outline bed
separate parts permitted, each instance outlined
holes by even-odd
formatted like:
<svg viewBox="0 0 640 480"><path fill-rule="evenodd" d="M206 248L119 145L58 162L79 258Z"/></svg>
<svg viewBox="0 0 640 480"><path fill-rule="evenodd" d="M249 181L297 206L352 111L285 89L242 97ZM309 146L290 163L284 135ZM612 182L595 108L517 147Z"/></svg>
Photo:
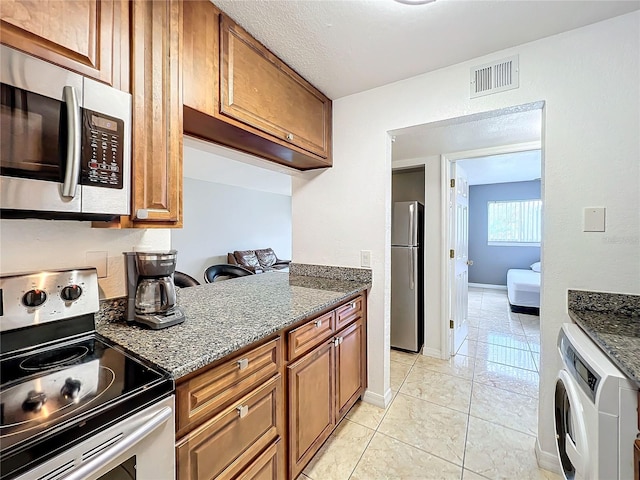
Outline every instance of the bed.
<svg viewBox="0 0 640 480"><path fill-rule="evenodd" d="M511 310L518 313L529 313L539 315L540 299L540 272L532 269L509 269L507 273L507 292Z"/></svg>

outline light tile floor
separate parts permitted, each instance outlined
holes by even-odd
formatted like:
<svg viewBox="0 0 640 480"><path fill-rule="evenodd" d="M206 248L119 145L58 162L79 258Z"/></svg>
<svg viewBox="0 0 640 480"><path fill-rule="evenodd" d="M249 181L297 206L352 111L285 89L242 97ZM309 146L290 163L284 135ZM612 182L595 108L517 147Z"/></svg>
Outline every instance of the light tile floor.
<svg viewBox="0 0 640 480"><path fill-rule="evenodd" d="M506 478L560 480L560 476L537 467L534 448L538 414L539 317L510 312L505 291L469 288L469 335L456 355L449 361L391 350L391 388L395 397L386 410L361 402L355 405L300 476L298 480L458 479L468 480Z"/></svg>

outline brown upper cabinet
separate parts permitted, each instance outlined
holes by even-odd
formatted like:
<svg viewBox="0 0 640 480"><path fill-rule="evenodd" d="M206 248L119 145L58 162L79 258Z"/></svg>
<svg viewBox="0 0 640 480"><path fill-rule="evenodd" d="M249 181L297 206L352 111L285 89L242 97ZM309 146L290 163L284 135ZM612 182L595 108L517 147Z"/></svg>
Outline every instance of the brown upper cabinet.
<svg viewBox="0 0 640 480"><path fill-rule="evenodd" d="M129 5L128 1L90 0L67 2L56 0L2 0L0 6L0 37L3 44L105 83L125 91L129 91L128 67L129 51Z"/></svg>
<svg viewBox="0 0 640 480"><path fill-rule="evenodd" d="M332 118L331 101L208 1L193 1L184 3L184 132L189 134L256 155L281 164L304 170L331 166L331 130Z"/></svg>
<svg viewBox="0 0 640 480"><path fill-rule="evenodd" d="M182 0L151 1L143 0L130 1L131 16L130 68L132 103L132 168L131 215L112 222L94 222L93 227L118 228L181 228L183 224L182 200L183 172L183 129L182 86L183 4Z"/></svg>
<svg viewBox="0 0 640 480"><path fill-rule="evenodd" d="M132 193L131 220L134 227L182 227L182 188L183 182L182 157L182 67L181 60L182 46L183 2L178 0L158 1L137 0L132 2L131 63L132 118Z"/></svg>

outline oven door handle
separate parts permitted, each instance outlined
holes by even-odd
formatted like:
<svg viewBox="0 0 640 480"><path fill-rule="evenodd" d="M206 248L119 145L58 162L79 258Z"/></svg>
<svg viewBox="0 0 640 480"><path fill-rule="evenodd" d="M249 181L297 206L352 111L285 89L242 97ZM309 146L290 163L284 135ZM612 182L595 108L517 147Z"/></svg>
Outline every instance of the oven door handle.
<svg viewBox="0 0 640 480"><path fill-rule="evenodd" d="M67 155L64 182L61 188L61 196L68 198L74 198L76 193L81 166L81 136L82 132L81 119L81 113L77 94L74 86L63 86L63 92L64 102L66 106L67 116Z"/></svg>
<svg viewBox="0 0 640 480"><path fill-rule="evenodd" d="M146 437L163 424L172 418L173 411L171 407L164 407L156 413L140 427L128 434L125 438L96 456L65 477L65 480L83 480L93 475L115 458L119 456Z"/></svg>

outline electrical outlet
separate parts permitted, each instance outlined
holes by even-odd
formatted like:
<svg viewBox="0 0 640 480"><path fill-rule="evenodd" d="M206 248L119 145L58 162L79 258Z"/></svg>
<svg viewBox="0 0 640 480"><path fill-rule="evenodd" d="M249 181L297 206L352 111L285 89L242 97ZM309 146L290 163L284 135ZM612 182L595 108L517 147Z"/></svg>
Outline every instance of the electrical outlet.
<svg viewBox="0 0 640 480"><path fill-rule="evenodd" d="M361 266L370 268L371 266L371 251L366 250L362 250L361 253Z"/></svg>
<svg viewBox="0 0 640 480"><path fill-rule="evenodd" d="M108 252L104 251L87 251L86 254L86 266L96 267L98 278L104 278L108 276L108 270L107 266L108 262Z"/></svg>

